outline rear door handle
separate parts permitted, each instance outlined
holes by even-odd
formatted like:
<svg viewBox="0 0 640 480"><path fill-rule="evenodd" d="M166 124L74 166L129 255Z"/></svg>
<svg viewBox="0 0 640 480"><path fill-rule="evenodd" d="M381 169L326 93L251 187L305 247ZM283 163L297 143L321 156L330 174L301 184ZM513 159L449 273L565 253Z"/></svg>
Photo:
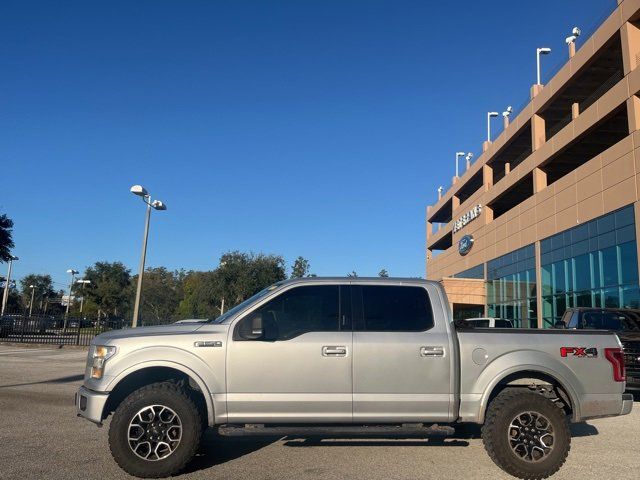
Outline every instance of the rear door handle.
<svg viewBox="0 0 640 480"><path fill-rule="evenodd" d="M323 346L322 349L322 355L325 356L329 357L342 356L346 356L347 352L347 350L346 346Z"/></svg>
<svg viewBox="0 0 640 480"><path fill-rule="evenodd" d="M440 346L424 346L420 347L420 357L444 357L445 353L444 347Z"/></svg>

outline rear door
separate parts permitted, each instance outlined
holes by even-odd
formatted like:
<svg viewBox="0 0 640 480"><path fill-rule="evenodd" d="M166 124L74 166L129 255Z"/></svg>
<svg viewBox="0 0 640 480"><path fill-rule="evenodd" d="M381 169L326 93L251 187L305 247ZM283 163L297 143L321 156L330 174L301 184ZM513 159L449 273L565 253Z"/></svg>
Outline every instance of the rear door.
<svg viewBox="0 0 640 480"><path fill-rule="evenodd" d="M450 338L444 321L434 322L434 314L427 289L421 286L413 286L364 284L352 286L354 331L353 344L353 412L354 422L403 422L450 421L451 388L451 352Z"/></svg>

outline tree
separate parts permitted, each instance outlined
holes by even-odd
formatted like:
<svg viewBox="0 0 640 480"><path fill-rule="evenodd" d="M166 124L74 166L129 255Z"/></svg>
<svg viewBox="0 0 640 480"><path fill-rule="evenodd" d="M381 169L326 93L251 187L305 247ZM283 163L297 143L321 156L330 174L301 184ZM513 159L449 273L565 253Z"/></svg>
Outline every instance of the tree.
<svg viewBox="0 0 640 480"><path fill-rule="evenodd" d="M4 214L0 216L0 260L6 262L10 260L11 256L10 250L14 247L14 243L12 237L13 221Z"/></svg>
<svg viewBox="0 0 640 480"><path fill-rule="evenodd" d="M121 262L96 262L92 267L88 267L85 271L84 277L92 283L85 285L85 296L91 302L104 314L118 316L122 316L126 313L131 301L131 279L130 270L125 267ZM75 291L76 295L80 292Z"/></svg>
<svg viewBox="0 0 640 480"><path fill-rule="evenodd" d="M219 267L216 271L216 278L220 289L218 294L225 299L226 308L230 308L246 299L268 286L286 278L285 269L285 261L281 256L249 253L244 253L237 251L222 254Z"/></svg>
<svg viewBox="0 0 640 480"><path fill-rule="evenodd" d="M383 268L383 270L382 268L378 274L378 276L384 278L388 278L389 276L388 272L387 270Z"/></svg>
<svg viewBox="0 0 640 480"><path fill-rule="evenodd" d="M20 280L22 301L26 307L31 301L32 290L30 286L34 286L33 292L34 300L34 305L39 305L38 309L42 309L44 299L53 299L56 295L51 276L47 274L28 274Z"/></svg>
<svg viewBox="0 0 640 480"><path fill-rule="evenodd" d="M182 281L186 274L182 271L171 272L164 267L158 267L156 268L147 268L144 273L141 297L140 315L145 323L166 323L174 318L184 294L182 286ZM137 281L137 275L132 278L131 284L135 285Z"/></svg>
<svg viewBox="0 0 640 480"><path fill-rule="evenodd" d="M310 268L310 262L306 259L300 256L294 261L292 268L291 278L300 278L310 276L309 272Z"/></svg>
<svg viewBox="0 0 640 480"><path fill-rule="evenodd" d="M220 315L221 289L218 284L215 271L197 272L192 271L187 273L182 282L182 298L177 309L177 313L180 318L214 318Z"/></svg>

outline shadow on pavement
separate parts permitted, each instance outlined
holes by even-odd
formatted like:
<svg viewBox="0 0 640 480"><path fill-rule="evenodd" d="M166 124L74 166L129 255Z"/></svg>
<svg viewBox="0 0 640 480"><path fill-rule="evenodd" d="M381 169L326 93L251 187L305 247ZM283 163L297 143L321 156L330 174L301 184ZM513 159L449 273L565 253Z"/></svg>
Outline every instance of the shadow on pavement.
<svg viewBox="0 0 640 480"><path fill-rule="evenodd" d="M305 438L297 437L288 437L284 445L288 447L318 447L316 446L329 447L378 446L388 447L429 446L445 447L450 446L465 447L469 445L469 441L436 436L421 439L415 438L408 440L404 440L400 437L386 438L363 438L342 440L338 437L309 437Z"/></svg>
<svg viewBox="0 0 640 480"><path fill-rule="evenodd" d="M219 435L216 429L209 428L204 435L198 452L194 458L187 466L183 473L186 474L205 469L234 460L259 450L273 443L282 437L230 437Z"/></svg>
<svg viewBox="0 0 640 480"><path fill-rule="evenodd" d="M36 382L32 382L16 384L4 385L0 385L0 388L5 388L14 387L35 385L46 384L58 384L71 383L83 380L85 374L77 374L79 375L74 375Z"/></svg>

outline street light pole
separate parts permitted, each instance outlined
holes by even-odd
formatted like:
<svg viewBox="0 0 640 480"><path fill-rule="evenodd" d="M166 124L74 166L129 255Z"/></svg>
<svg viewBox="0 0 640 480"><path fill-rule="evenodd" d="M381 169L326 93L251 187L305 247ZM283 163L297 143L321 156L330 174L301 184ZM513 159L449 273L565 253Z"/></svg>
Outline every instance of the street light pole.
<svg viewBox="0 0 640 480"><path fill-rule="evenodd" d="M132 324L132 328L136 328L138 322L141 293L146 256L149 229L151 213L151 209L160 210L166 210L166 205L162 202L158 200L151 200L151 196L145 188L139 185L135 185L129 190L134 194L141 197L146 205L145 225L144 232L142 250L139 268Z"/></svg>
<svg viewBox="0 0 640 480"><path fill-rule="evenodd" d="M82 279L83 280L79 280L75 283L82 285L81 290L81 296L80 315L82 316L83 311L84 297L84 289L85 285L91 283L91 281L90 280Z"/></svg>
<svg viewBox="0 0 640 480"><path fill-rule="evenodd" d="M6 279L5 284L3 295L2 306L0 314L4 315L8 299L10 280L12 269L12 265L13 261L17 261L18 257L14 256L10 256L8 264L8 271Z"/></svg>
<svg viewBox="0 0 640 480"><path fill-rule="evenodd" d="M541 71L540 56L544 54L545 55L551 53L551 49L547 47L543 47L541 48L537 48L536 51L537 73L537 85L541 85Z"/></svg>
<svg viewBox="0 0 640 480"><path fill-rule="evenodd" d="M498 116L498 112L487 112L487 142L491 143L491 118L496 117Z"/></svg>
<svg viewBox="0 0 640 480"><path fill-rule="evenodd" d="M67 273L71 274L71 279L69 287L68 298L64 320L63 331L63 335L66 331L67 323L70 307L71 301L72 288L74 283L75 275L79 273L76 269L70 269L66 271L68 272Z"/></svg>
<svg viewBox="0 0 640 480"><path fill-rule="evenodd" d="M133 317L132 322L132 328L136 328L139 316L139 308L144 270L146 259L146 253L148 240L148 236L151 212L151 207L150 203L147 203L145 219L145 224L143 242L138 275Z"/></svg>
<svg viewBox="0 0 640 480"><path fill-rule="evenodd" d="M465 152L456 152L455 169L455 176L458 177L459 177L459 165L458 167L459 159L460 157L465 156Z"/></svg>
<svg viewBox="0 0 640 480"><path fill-rule="evenodd" d="M31 296L29 308L29 317L33 316L32 315L32 312L34 299L35 289L35 285L30 285L29 287L31 290Z"/></svg>

